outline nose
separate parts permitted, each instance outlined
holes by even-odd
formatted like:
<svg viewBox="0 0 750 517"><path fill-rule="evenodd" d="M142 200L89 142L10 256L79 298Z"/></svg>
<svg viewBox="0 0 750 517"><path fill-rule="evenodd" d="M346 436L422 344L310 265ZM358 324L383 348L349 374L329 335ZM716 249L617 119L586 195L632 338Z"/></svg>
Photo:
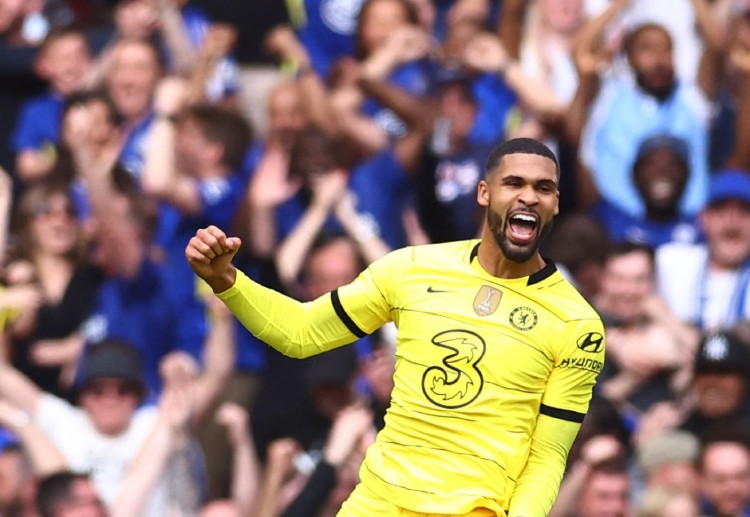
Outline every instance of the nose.
<svg viewBox="0 0 750 517"><path fill-rule="evenodd" d="M537 192L532 185L525 185L519 192L518 196L518 200L522 203L527 206L532 206L536 205L539 201L539 197Z"/></svg>

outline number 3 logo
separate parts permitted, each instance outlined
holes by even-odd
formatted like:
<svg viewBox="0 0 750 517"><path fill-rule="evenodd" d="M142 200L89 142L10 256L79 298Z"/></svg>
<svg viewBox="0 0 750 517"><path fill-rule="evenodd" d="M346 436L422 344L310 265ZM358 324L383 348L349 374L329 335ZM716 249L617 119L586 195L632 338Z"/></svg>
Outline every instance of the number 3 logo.
<svg viewBox="0 0 750 517"><path fill-rule="evenodd" d="M432 366L425 371L422 381L422 390L429 401L438 406L451 409L463 407L474 401L481 392L483 387L483 377L477 366L486 351L486 345L483 339L476 333L464 330L450 330L439 333L432 338L432 343L451 352L442 361L442 366Z"/></svg>

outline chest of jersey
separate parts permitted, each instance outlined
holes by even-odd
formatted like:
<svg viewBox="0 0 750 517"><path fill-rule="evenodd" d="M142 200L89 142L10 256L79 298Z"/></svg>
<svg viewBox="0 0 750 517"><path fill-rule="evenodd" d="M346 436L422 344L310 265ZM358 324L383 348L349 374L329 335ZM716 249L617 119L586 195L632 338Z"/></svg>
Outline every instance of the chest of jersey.
<svg viewBox="0 0 750 517"><path fill-rule="evenodd" d="M510 286L467 275L454 277L440 283L426 283L420 288L409 289L394 317L399 328L399 341L397 353L397 376L406 377L401 385L420 386L427 404L455 409L497 402L498 396L513 392L523 393L525 398L539 399L544 390L547 379L555 363L554 342L561 334L561 323L541 303L536 290L514 283Z"/></svg>

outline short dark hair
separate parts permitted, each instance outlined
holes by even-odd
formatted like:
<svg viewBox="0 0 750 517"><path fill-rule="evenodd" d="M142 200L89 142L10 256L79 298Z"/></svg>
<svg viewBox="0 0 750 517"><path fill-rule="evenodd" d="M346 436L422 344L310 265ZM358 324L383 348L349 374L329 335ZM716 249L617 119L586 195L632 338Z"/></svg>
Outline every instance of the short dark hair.
<svg viewBox="0 0 750 517"><path fill-rule="evenodd" d="M107 91L103 89L93 89L89 90L80 90L73 93L66 98L64 105L64 112L65 114L73 108L95 102L99 102L105 105L107 109L110 122L115 125L119 125L122 121L119 117L116 105Z"/></svg>
<svg viewBox="0 0 750 517"><path fill-rule="evenodd" d="M652 247L642 243L630 241L623 241L611 245L608 250L606 256L606 260L638 252L642 252L647 255L649 261L653 266L655 258L655 253Z"/></svg>
<svg viewBox="0 0 750 517"><path fill-rule="evenodd" d="M36 498L36 504L41 517L55 517L57 506L69 500L72 494L72 488L74 483L79 480L85 480L89 479L89 475L67 471L62 471L47 476L41 479L39 483Z"/></svg>
<svg viewBox="0 0 750 517"><path fill-rule="evenodd" d="M50 47L60 40L70 36L78 37L82 39L88 52L90 52L89 44L82 26L78 24L74 23L72 24L56 27L50 30L41 43L39 49L39 55L42 55L49 50Z"/></svg>
<svg viewBox="0 0 750 517"><path fill-rule="evenodd" d="M221 164L233 171L238 170L242 165L249 145L252 138L252 134L250 126L246 119L236 110L221 106L206 104L198 104L190 107L185 111L184 118L195 121L206 139L212 142L222 144L224 149Z"/></svg>
<svg viewBox="0 0 750 517"><path fill-rule="evenodd" d="M485 177L489 176L497 170L503 157L507 155L516 154L531 154L540 156L550 159L555 165L556 175L559 180L560 174L560 167L556 156L545 144L537 140L529 138L515 138L506 141L495 147L490 154L487 160L485 170Z"/></svg>
<svg viewBox="0 0 750 517"><path fill-rule="evenodd" d="M669 31L664 26L657 23L649 22L637 26L625 35L623 43L623 49L626 57L630 58L632 51L634 50L635 44L639 37L646 32L654 30L659 31L666 35L670 40L673 47L674 45L674 41Z"/></svg>

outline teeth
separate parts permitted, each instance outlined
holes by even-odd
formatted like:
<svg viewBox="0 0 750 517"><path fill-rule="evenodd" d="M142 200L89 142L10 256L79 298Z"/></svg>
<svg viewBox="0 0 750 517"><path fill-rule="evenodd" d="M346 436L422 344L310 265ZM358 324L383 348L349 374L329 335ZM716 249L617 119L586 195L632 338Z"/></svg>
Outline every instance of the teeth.
<svg viewBox="0 0 750 517"><path fill-rule="evenodd" d="M518 219L529 222L535 223L537 219L533 216L525 214L517 214L512 216L513 219Z"/></svg>

